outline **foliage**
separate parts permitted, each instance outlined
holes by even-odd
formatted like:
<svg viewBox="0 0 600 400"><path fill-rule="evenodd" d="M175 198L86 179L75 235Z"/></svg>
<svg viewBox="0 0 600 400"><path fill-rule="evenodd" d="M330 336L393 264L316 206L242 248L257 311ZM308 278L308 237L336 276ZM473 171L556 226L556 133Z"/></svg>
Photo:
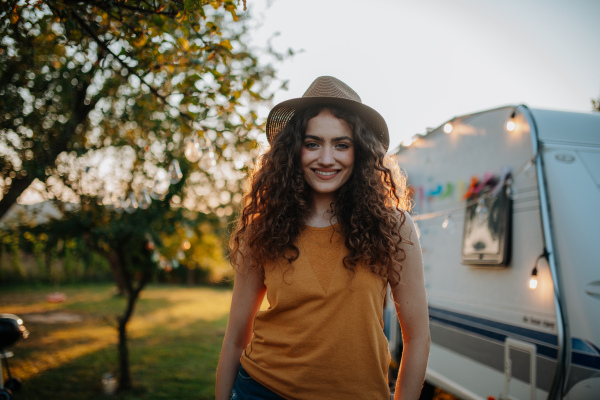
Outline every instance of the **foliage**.
<svg viewBox="0 0 600 400"><path fill-rule="evenodd" d="M50 284L58 285L66 283L85 282L109 282L112 277L107 260L91 250L82 239L74 237L64 240L60 238L51 238L44 232L33 234L31 228L25 228L21 230L0 230L0 285L6 287L17 284ZM38 228L33 232L39 232Z"/></svg>
<svg viewBox="0 0 600 400"><path fill-rule="evenodd" d="M186 277L188 284L193 284L197 280L201 283L215 283L223 280L224 272L228 264L225 260L224 251L226 239L219 229L220 221L201 214L175 223L172 232L160 234L160 239L162 243L159 259L159 265L168 271L179 268L187 272L187 276L192 275L191 280ZM194 276L201 279L194 279Z"/></svg>
<svg viewBox="0 0 600 400"><path fill-rule="evenodd" d="M141 291L156 273L161 260L154 252L174 252L176 230L205 225L207 211L223 217L233 213L231 202L239 199L239 184L258 149L255 139L261 123L257 120L257 106L270 96L275 70L269 65L263 65L246 44L246 24L234 0L168 0L163 2L98 0L14 0L0 3L0 166L3 197L0 201L0 218L26 189L36 189L40 199L55 200L64 217L31 229L34 235L45 233L55 241L81 238L87 246L107 259L118 286L128 299L125 310L118 318L120 374L120 388L131 388L127 342L127 325ZM197 239L212 253L219 245L209 233L198 231ZM208 254L193 254L198 264L215 256ZM76 264L66 265L77 272Z"/></svg>
<svg viewBox="0 0 600 400"><path fill-rule="evenodd" d="M221 192L239 191L239 182L256 146L254 130L257 126L256 103L272 96L267 91L274 77L273 67L261 65L245 44L246 26L233 0L197 0L154 2L135 0L126 2L57 0L43 1L4 1L0 6L0 157L4 197L0 201L0 217L36 179L43 197L75 201L79 195L103 195L106 203L118 202L132 191L139 198L143 190L168 186L167 167L174 158L182 158L187 140L198 134L200 147L212 149L220 169L210 170L210 162L192 166L183 201L187 208L209 211L231 202L231 195L210 196L214 185Z"/></svg>
<svg viewBox="0 0 600 400"><path fill-rule="evenodd" d="M592 105L593 111L598 112L600 112L600 98L597 100L592 99Z"/></svg>

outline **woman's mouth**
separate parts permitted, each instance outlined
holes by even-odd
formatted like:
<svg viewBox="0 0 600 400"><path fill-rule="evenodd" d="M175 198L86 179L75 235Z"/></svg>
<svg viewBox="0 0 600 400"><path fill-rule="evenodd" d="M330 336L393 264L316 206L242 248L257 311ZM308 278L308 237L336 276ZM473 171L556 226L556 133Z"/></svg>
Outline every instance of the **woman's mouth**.
<svg viewBox="0 0 600 400"><path fill-rule="evenodd" d="M339 171L325 171L315 170L315 174L316 173L320 175L328 176L336 174Z"/></svg>
<svg viewBox="0 0 600 400"><path fill-rule="evenodd" d="M334 177L335 175L339 173L339 170L323 170L313 169L313 172L321 178L326 179L330 179Z"/></svg>

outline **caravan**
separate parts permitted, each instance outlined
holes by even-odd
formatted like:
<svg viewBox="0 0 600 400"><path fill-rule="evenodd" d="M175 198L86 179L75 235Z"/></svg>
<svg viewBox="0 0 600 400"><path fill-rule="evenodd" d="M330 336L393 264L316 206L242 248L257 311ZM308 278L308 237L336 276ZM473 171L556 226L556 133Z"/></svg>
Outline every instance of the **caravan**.
<svg viewBox="0 0 600 400"><path fill-rule="evenodd" d="M414 204L413 215L423 249L424 270L429 304L432 343L426 378L427 384L441 388L463 399L600 399L600 115L532 109L525 106L509 106L454 118L426 135L418 135L412 144L400 147L396 154L397 162L406 173ZM386 328L393 360L401 357L401 334L397 323L388 317ZM389 301L386 316L394 315Z"/></svg>

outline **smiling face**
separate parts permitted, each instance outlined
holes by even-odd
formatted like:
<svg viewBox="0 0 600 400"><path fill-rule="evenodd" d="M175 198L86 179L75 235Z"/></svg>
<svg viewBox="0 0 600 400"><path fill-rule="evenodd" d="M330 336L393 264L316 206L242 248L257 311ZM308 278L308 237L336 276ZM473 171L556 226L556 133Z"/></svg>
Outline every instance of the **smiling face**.
<svg viewBox="0 0 600 400"><path fill-rule="evenodd" d="M351 176L354 164L354 136L351 128L347 122L332 115L330 111L324 110L308 121L301 156L301 163L304 174L304 179L311 188L314 196L325 195L332 198L335 193Z"/></svg>

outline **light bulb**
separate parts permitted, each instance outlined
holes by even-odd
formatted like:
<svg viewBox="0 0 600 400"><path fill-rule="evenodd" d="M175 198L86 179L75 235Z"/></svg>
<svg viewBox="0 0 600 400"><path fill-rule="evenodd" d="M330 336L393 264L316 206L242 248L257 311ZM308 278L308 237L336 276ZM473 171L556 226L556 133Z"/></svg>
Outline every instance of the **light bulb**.
<svg viewBox="0 0 600 400"><path fill-rule="evenodd" d="M516 124L511 118L506 124L506 130L510 132L513 132L516 128Z"/></svg>
<svg viewBox="0 0 600 400"><path fill-rule="evenodd" d="M538 281L537 278L537 266L535 266L532 271L531 276L529 283L529 286L532 290L537 288Z"/></svg>
<svg viewBox="0 0 600 400"><path fill-rule="evenodd" d="M451 123L446 123L443 127L443 131L447 134L449 134L453 131L453 127Z"/></svg>
<svg viewBox="0 0 600 400"><path fill-rule="evenodd" d="M451 222L450 217L451 216L447 215L444 220L442 224L442 228L445 229L447 229L450 223Z"/></svg>
<svg viewBox="0 0 600 400"><path fill-rule="evenodd" d="M529 282L529 285L530 289L536 289L537 287L538 281L536 276L532 276Z"/></svg>
<svg viewBox="0 0 600 400"><path fill-rule="evenodd" d="M442 228L448 232L450 233L454 233L455 231L455 225L450 215L447 215L443 222L442 223Z"/></svg>

